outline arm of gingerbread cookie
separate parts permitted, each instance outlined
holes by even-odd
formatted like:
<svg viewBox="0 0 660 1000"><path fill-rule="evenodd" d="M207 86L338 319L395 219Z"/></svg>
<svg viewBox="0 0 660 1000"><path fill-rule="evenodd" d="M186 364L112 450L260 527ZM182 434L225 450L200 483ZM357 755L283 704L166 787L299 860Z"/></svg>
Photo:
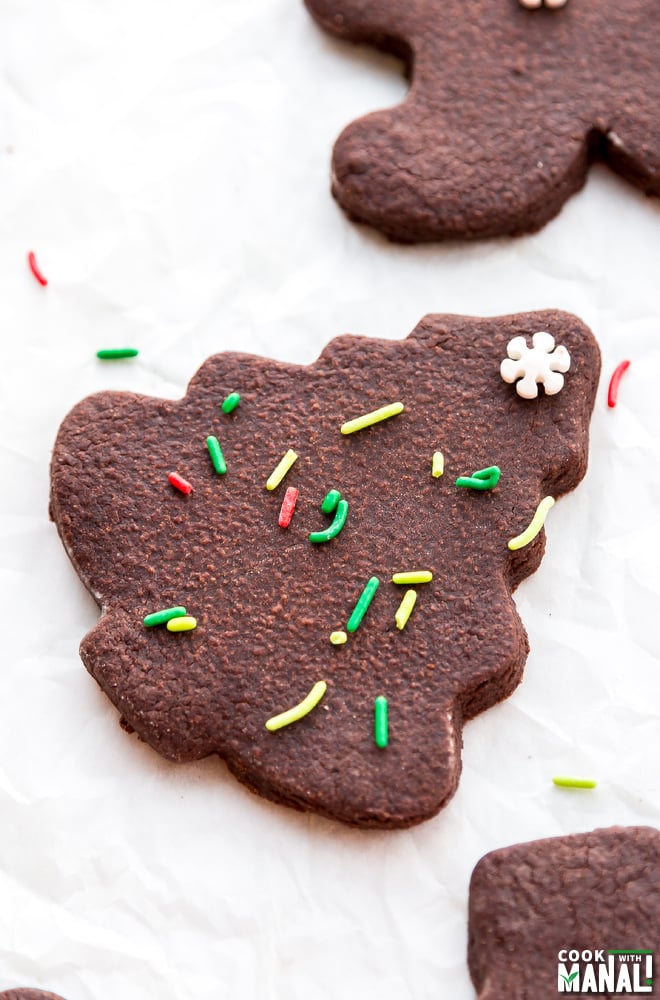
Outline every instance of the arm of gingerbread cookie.
<svg viewBox="0 0 660 1000"><path fill-rule="evenodd" d="M488 105L473 101L457 111L450 96L443 108L430 108L422 86L416 82L405 102L396 108L371 114L347 126L334 147L332 177L333 194L351 218L372 225L396 241L414 242L444 238L478 238L538 229L559 211L567 196L583 185L588 165L587 133L574 121L570 127L549 133L539 124L512 117L506 125L496 120Z"/></svg>
<svg viewBox="0 0 660 1000"><path fill-rule="evenodd" d="M304 0L307 8L318 23L327 31L340 37L356 42L368 42L385 51L391 52L409 61L411 49L408 39L408 27L411 11L415 4L401 0L394 0L389 4L384 4L376 0L343 0L339 3L335 0Z"/></svg>
<svg viewBox="0 0 660 1000"><path fill-rule="evenodd" d="M603 134L604 150L602 154L612 169L649 195L660 195L660 128L656 110L635 102L628 105L611 119L609 128Z"/></svg>

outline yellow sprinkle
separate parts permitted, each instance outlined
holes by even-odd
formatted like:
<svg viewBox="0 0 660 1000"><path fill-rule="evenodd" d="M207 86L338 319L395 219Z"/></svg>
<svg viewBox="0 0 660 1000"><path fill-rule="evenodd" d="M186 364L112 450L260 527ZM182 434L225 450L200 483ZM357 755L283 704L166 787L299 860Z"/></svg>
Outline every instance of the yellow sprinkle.
<svg viewBox="0 0 660 1000"><path fill-rule="evenodd" d="M427 583L433 579L433 574L431 571L418 570L395 573L392 577L393 584L407 585Z"/></svg>
<svg viewBox="0 0 660 1000"><path fill-rule="evenodd" d="M432 463L432 476L435 478L442 476L444 472L444 458L443 453L438 451L433 454Z"/></svg>
<svg viewBox="0 0 660 1000"><path fill-rule="evenodd" d="M289 449L271 474L266 483L267 490L274 490L282 481L288 472L296 461L298 456L293 450Z"/></svg>
<svg viewBox="0 0 660 1000"><path fill-rule="evenodd" d="M597 787L596 781L589 779L584 779L568 777L553 777L553 783L558 787L585 789L592 789Z"/></svg>
<svg viewBox="0 0 660 1000"><path fill-rule="evenodd" d="M318 681L313 687L305 699L295 706L288 710L278 715L272 717L265 723L266 727L269 731L273 732L301 719L314 709L323 697L327 689L327 685L325 681Z"/></svg>
<svg viewBox="0 0 660 1000"><path fill-rule="evenodd" d="M532 519L528 527L519 535L509 540L508 547L511 550L517 550L529 544L539 533L543 527L548 512L555 503L554 497L547 496L540 502Z"/></svg>
<svg viewBox="0 0 660 1000"><path fill-rule="evenodd" d="M417 596L416 591L411 589L407 591L395 615L396 626L400 630L404 628L411 614L416 602Z"/></svg>
<svg viewBox="0 0 660 1000"><path fill-rule="evenodd" d="M196 618L189 616L183 616L171 619L167 623L166 627L171 632L180 632L193 630L196 628L197 624Z"/></svg>
<svg viewBox="0 0 660 1000"><path fill-rule="evenodd" d="M404 410L404 405L400 402L395 402L368 413L344 423L341 427L341 434L348 435L399 414Z"/></svg>
<svg viewBox="0 0 660 1000"><path fill-rule="evenodd" d="M346 632L342 630L337 631L333 631L330 636L330 642L334 645L341 645L346 643L348 637Z"/></svg>

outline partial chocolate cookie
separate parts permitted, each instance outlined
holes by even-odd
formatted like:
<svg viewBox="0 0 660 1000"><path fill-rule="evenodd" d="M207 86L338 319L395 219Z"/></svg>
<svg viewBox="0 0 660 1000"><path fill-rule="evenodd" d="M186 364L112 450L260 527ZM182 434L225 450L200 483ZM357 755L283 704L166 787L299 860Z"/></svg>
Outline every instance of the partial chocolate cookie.
<svg viewBox="0 0 660 1000"><path fill-rule="evenodd" d="M567 198L584 185L590 161L601 160L648 195L660 194L660 60L660 7L655 0L572 0L559 9L556 2L534 10L512 0L304 0L312 15L328 31L356 42L365 42L403 57L411 83L409 94L400 106L371 114L349 125L334 145L332 191L350 217L378 228L392 239L409 242L517 234L537 230L558 213Z"/></svg>
<svg viewBox="0 0 660 1000"><path fill-rule="evenodd" d="M52 993L28 988L16 988L0 992L0 1000L62 1000L62 998Z"/></svg>
<svg viewBox="0 0 660 1000"><path fill-rule="evenodd" d="M362 826L399 827L433 816L458 786L462 723L508 695L520 681L528 647L510 592L542 561L544 533L510 543L546 510L553 499L577 484L586 471L589 420L599 375L599 350L589 330L572 315L550 311L491 319L428 315L404 342L346 336L333 341L308 368L235 353L216 355L203 365L180 402L107 392L86 399L64 420L52 458L51 513L75 568L102 608L102 618L80 647L83 660L131 729L163 755L178 762L219 754L243 783L271 799ZM391 405L380 421L352 433L345 422ZM286 727L277 716L302 702L309 713ZM396 573L421 570L427 583L392 582ZM285 455L290 468L278 486L269 478ZM165 609L159 626L145 615Z"/></svg>
<svg viewBox="0 0 660 1000"><path fill-rule="evenodd" d="M543 1000L565 992L581 996L658 995L655 978L660 948L660 831L644 827L614 828L538 841L491 852L476 865L470 885L468 966L480 1000Z"/></svg>

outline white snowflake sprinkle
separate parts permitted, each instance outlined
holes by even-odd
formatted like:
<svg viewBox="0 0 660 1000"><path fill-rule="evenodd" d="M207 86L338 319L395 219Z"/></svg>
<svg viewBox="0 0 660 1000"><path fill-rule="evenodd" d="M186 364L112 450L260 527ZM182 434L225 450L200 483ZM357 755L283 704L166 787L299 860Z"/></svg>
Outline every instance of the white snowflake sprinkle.
<svg viewBox="0 0 660 1000"><path fill-rule="evenodd" d="M521 5L529 9L535 9L540 8L543 4L543 0L519 0ZM558 9L566 4L567 0L544 0L546 8Z"/></svg>
<svg viewBox="0 0 660 1000"><path fill-rule="evenodd" d="M564 384L563 374L570 369L570 356L566 348L562 346L555 347L554 337L549 332L539 331L532 336L533 348L528 348L525 336L514 337L507 345L508 358L502 361L500 370L503 380L508 383L516 382L517 393L524 399L535 399L538 395L538 384L543 383L546 395L558 394Z"/></svg>

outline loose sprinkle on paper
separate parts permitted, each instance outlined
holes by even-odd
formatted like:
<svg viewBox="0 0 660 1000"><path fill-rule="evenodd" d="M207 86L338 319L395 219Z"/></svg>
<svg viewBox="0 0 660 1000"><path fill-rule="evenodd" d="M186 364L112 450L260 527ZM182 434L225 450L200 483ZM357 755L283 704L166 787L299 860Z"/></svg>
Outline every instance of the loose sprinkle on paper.
<svg viewBox="0 0 660 1000"><path fill-rule="evenodd" d="M131 358L138 356L139 352L137 348L125 348L101 349L96 352L97 358L103 360L115 360Z"/></svg>
<svg viewBox="0 0 660 1000"><path fill-rule="evenodd" d="M630 366L630 360L623 360L616 368L613 373L609 384L607 397L608 407L614 408L617 402L619 386L621 379Z"/></svg>
<svg viewBox="0 0 660 1000"><path fill-rule="evenodd" d="M37 264L35 253L31 250L27 256L29 267L33 275L40 285L43 287L47 286L48 281L41 271Z"/></svg>
<svg viewBox="0 0 660 1000"><path fill-rule="evenodd" d="M594 789L597 785L596 781L589 779L584 779L568 777L553 777L554 786L566 788L587 789Z"/></svg>

